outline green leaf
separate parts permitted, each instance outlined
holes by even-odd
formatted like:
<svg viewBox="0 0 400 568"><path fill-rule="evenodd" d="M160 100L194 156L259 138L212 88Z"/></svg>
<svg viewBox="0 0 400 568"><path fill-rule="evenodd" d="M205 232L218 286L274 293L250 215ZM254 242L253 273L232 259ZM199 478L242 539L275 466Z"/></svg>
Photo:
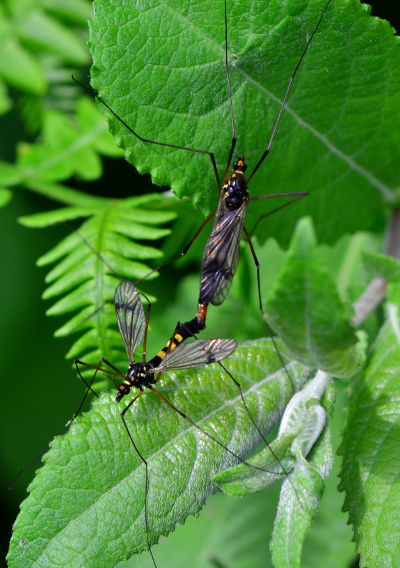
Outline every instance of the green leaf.
<svg viewBox="0 0 400 568"><path fill-rule="evenodd" d="M10 186L15 185L19 183L21 179L21 175L15 166L4 161L0 161L0 182L2 186L6 185Z"/></svg>
<svg viewBox="0 0 400 568"><path fill-rule="evenodd" d="M400 522L400 493L397 481L399 475L398 438L400 384L398 378L398 371L400 363L400 335L398 305L388 303L386 319L373 346L368 366L353 387L348 407L349 413L341 450L343 460L341 489L346 490L345 508L349 513L349 520L352 524L361 567L382 566L397 566L400 562L400 552L398 535Z"/></svg>
<svg viewBox="0 0 400 568"><path fill-rule="evenodd" d="M274 503L276 495L271 491L242 499L231 499L219 493L210 496L198 518L189 517L186 521L184 526L178 525L173 534L161 539L159 545L153 549L158 567L167 568L188 567L193 568L218 568L228 566L232 568L245 568L254 567L273 568L265 542L265 535L272 532L274 513ZM133 557L128 563L118 564L118 568L150 568L152 563L148 553Z"/></svg>
<svg viewBox="0 0 400 568"><path fill-rule="evenodd" d="M289 473L293 468L295 461L292 455L287 455L296 434L291 432L282 434L270 444L270 448L266 448L254 457L248 460L251 464L265 469L268 473L249 471L248 467L241 464L217 474L213 479L221 488L226 494L236 497L244 497L264 490L277 480L277 474L282 475L282 469ZM276 458L279 458L280 464L278 463Z"/></svg>
<svg viewBox="0 0 400 568"><path fill-rule="evenodd" d="M43 0L42 4L46 9L46 11L58 17L59 18L75 25L79 25L82 27L87 27L87 21L92 17L92 12L91 5L84 0L69 0L67 4L58 0Z"/></svg>
<svg viewBox="0 0 400 568"><path fill-rule="evenodd" d="M108 141L110 137L100 116L96 111L93 104L86 96L76 104L77 121L73 123L65 114L55 111L47 111L44 116L43 134L43 142L32 145L24 143L19 144L17 165L20 172L25 178L26 185L36 191L36 183L41 182L56 182L77 175L88 182L101 176L102 166L98 153L103 152L108 155L119 155L120 151L115 146L113 151Z"/></svg>
<svg viewBox="0 0 400 568"><path fill-rule="evenodd" d="M302 456L306 457L321 433L326 421L326 411L318 404L329 383L329 376L320 371L309 384L293 396L285 410L277 439L270 444L275 455L282 461L282 465L277 464L271 451L267 447L248 462L268 470L274 468L272 475L261 472L250 473L248 468L240 465L218 474L214 479L221 487L226 494L237 496L245 496L252 493L256 493L268 487L277 477L273 474L282 471L282 466L288 473L295 464L292 456ZM249 484L244 483L249 479ZM289 456L285 455L289 450Z"/></svg>
<svg viewBox="0 0 400 568"><path fill-rule="evenodd" d="M285 479L281 492L273 539L271 543L275 568L300 566L300 557L305 536L317 511L318 503L322 495L324 485L323 481L329 473L333 459L329 427L326 423L327 413L332 414L335 388L326 374L319 372L302 391L295 394L287 406L281 422L278 437L270 446L281 462L281 466L274 461L270 450L265 449L255 457L250 459L249 463L277 473L282 471L282 466L290 475L290 481ZM260 491L276 480L276 476L258 471L252 475L250 469L240 465L220 473L213 478L229 495L243 496ZM308 462L305 458L315 445ZM321 397L325 397L321 405Z"/></svg>
<svg viewBox="0 0 400 568"><path fill-rule="evenodd" d="M330 5L295 78L270 154L250 184L251 195L258 196L270 192L309 191L309 197L271 217L257 229L260 237L272 235L287 244L296 219L307 213L313 217L319 240L331 243L344 233L363 229L380 230L387 203L394 208L398 202L398 165L400 158L400 131L392 126L400 122L400 61L399 42L388 22L369 17L370 6L344 0L335 0ZM224 31L224 3L204 0L189 3L181 0L154 1L150 9L147 0L131 3L96 0L95 16L91 23L92 85L119 116L142 136L155 141L214 152L220 177L225 169L232 136L225 66ZM296 0L266 4L245 0L239 3L228 2L228 35L231 87L237 139L235 154L244 153L250 172L267 147L290 78L325 5L324 0L300 3ZM170 185L178 196L187 195L206 212L215 209L218 197L215 177L209 156L139 142L114 116L100 106L107 117L116 141L125 151L126 157L142 173L149 171L158 185ZM250 203L248 213L250 229L262 208ZM265 212L274 205L265 203Z"/></svg>
<svg viewBox="0 0 400 568"><path fill-rule="evenodd" d="M30 190L54 200L69 205L75 205L78 207L64 208L72 214L76 210L82 210L81 216L85 216L91 208L104 206L107 202L107 199L84 193L66 186L40 180L30 180L26 183ZM41 213L20 217L19 220L24 226L39 227L49 226L55 223L53 215L54 212L47 212L47 214ZM87 213L84 212L84 208L87 208Z"/></svg>
<svg viewBox="0 0 400 568"><path fill-rule="evenodd" d="M75 313L55 334L62 337L77 331L89 330L71 346L68 356L81 358L84 352L90 351L86 358L89 363L97 364L101 356L116 363L126 360L121 339L116 329L115 313L112 303L115 289L121 278L126 278L134 281L144 277L156 278L157 272L150 274L152 269L145 261L162 258L162 253L152 246L145 246L142 242L147 240L154 241L168 235L171 230L156 226L167 223L175 217L174 211L156 211L152 214L151 203L169 204L170 199L159 195L153 196L149 195L144 198L130 199L119 202L111 200L103 200L104 205L100 206L100 201L95 208L67 208L35 215L24 219L24 224L31 226L45 226L61 220L92 215L81 227L78 233L73 233L60 242L56 247L38 260L40 266L58 262L48 274L45 281L50 285L42 296L47 299L61 296L52 307L47 310L48 315L59 315ZM147 205L147 209L140 205ZM140 240L140 244L133 240Z"/></svg>
<svg viewBox="0 0 400 568"><path fill-rule="evenodd" d="M400 262L396 258L377 253L365 252L364 255L364 262L369 272L374 276L380 275L389 281L398 283L400 279Z"/></svg>
<svg viewBox="0 0 400 568"><path fill-rule="evenodd" d="M6 83L2 80L0 78L0 116L7 113L10 109L12 106L12 100L7 96L7 92Z"/></svg>
<svg viewBox="0 0 400 568"><path fill-rule="evenodd" d="M278 568L282 567L293 568L300 567L301 552L305 537L317 512L318 503L322 496L324 488L324 480L328 475L332 466L333 454L331 445L329 424L324 424L327 416L332 414L335 395L335 388L333 383L329 383L329 377L323 373L319 372L302 393L298 393L293 397L300 406L305 405L301 413L305 419L305 424L300 436L292 443L292 450L296 458L296 464L290 479L294 486L300 488L300 496L301 506L288 480L285 481L281 492L278 513L275 523L273 538L270 544L274 566ZM304 459L315 442L308 461ZM321 405L317 403L324 394ZM290 403L285 413L290 413ZM284 420L280 429L285 430ZM305 415L304 410L310 411ZM314 396L316 399L309 398Z"/></svg>
<svg viewBox="0 0 400 568"><path fill-rule="evenodd" d="M282 270L268 299L266 309L267 318L283 340L294 357L308 366L320 369L337 377L350 377L360 370L359 354L354 347L357 342L357 337L348 322L350 312L341 301L335 287L331 281L317 245L312 225L309 219L305 218L299 222Z"/></svg>
<svg viewBox="0 0 400 568"><path fill-rule="evenodd" d="M12 192L9 190L5 188L0 188L0 208L4 207L9 203L13 196Z"/></svg>
<svg viewBox="0 0 400 568"><path fill-rule="evenodd" d="M81 39L71 30L67 28L55 19L41 11L33 4L31 10L27 10L23 17L19 18L17 32L21 39L29 48L47 52L62 58L66 62L75 66L81 66L88 63L88 54Z"/></svg>
<svg viewBox="0 0 400 568"><path fill-rule="evenodd" d="M32 215L21 217L17 220L26 227L33 228L42 228L83 217L89 217L96 214L99 209L99 203L90 207L66 207L43 213L32 214ZM47 184L47 188L50 187L54 190L59 188L53 184ZM94 202L99 198L93 198ZM102 204L107 203L104 199ZM61 190L66 190L63 186Z"/></svg>
<svg viewBox="0 0 400 568"><path fill-rule="evenodd" d="M348 523L348 515L342 509L344 495L338 493L338 479L341 466L341 459L337 454L337 449L341 442L345 418L343 409L348 399L348 385L343 381L335 381L336 393L335 409L332 418L329 413L329 421L334 460L330 476L324 479L325 488L319 506L317 515L313 522L312 527L306 538L302 555L302 568L314 568L319 565L325 568L337 568L337 566L351 566L355 560L355 546L352 540L352 530ZM328 534L330 538L326 539Z"/></svg>
<svg viewBox="0 0 400 568"><path fill-rule="evenodd" d="M144 513L144 492L145 468L133 448L120 417L121 405L117 405L110 394L103 394L90 412L76 420L67 434L54 440L43 467L29 489L30 495L21 508L21 513L15 525L9 559L12 568L35 566L77 565L83 557L85 568L102 565L112 566L136 553L147 549ZM208 495L216 491L216 486L210 479L215 472L235 462L231 455L167 407L152 393L145 393L126 414L127 424L140 451L147 461L149 470L148 518L150 543L155 544L161 534L166 534L202 507ZM205 370L173 373L161 380L157 388L176 406L234 452L246 457L259 442L259 437L243 408L236 386L220 367L212 365ZM262 421L261 428L270 427L278 421L281 412L291 395L291 387L280 366L271 341L260 340L244 344L225 364L241 384L252 415L259 416L272 397L278 397L268 418ZM308 372L288 362L290 368L296 369L299 386L307 380Z"/></svg>
<svg viewBox="0 0 400 568"><path fill-rule="evenodd" d="M47 81L41 65L37 58L18 42L15 36L15 30L9 21L6 19L4 7L0 5L0 76L12 86L38 95L43 94L47 86Z"/></svg>

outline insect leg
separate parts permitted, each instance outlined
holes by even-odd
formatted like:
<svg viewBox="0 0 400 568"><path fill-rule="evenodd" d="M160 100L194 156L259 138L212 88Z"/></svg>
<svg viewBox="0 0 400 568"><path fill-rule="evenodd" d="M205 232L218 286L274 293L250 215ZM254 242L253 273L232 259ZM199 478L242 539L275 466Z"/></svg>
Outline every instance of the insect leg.
<svg viewBox="0 0 400 568"><path fill-rule="evenodd" d="M109 378L114 381L113 377L125 378L124 377L126 376L118 370L118 369L105 359L101 357L100 363L102 362L104 363L116 371L114 374L113 372L106 369L104 369L98 366L92 365L88 363L78 360L74 360L75 365L79 364L85 366L89 368L95 369L102 372L107 375L109 375ZM83 381L87 384L85 380L83 378L78 370L79 375Z"/></svg>
<svg viewBox="0 0 400 568"><path fill-rule="evenodd" d="M252 468L253 469L267 473L275 474L279 476L280 474L276 472L267 470L258 466L253 465L249 463L240 457L231 450L225 446L218 440L197 424L185 414L176 407L161 394L161 393L150 386L148 387L167 404L171 408L198 430L200 431L234 457L242 463Z"/></svg>
<svg viewBox="0 0 400 568"><path fill-rule="evenodd" d="M266 325L271 339L274 345L275 350L289 380L292 388L293 394L295 391L294 384L286 367L281 354L278 348L270 326L267 321L262 306L261 288L260 277L260 267L259 262L255 253L250 236L245 227L243 227L244 232L247 240L249 244L254 261L256 266L257 274L258 289L259 301L259 307L264 321Z"/></svg>
<svg viewBox="0 0 400 568"><path fill-rule="evenodd" d="M224 186L227 182L231 162L233 154L236 144L236 138L234 118L233 109L231 89L229 68L228 59L228 37L227 14L227 5L225 0L225 67L226 71L228 88L230 109L231 116L232 132L232 138L231 147L226 168L223 180Z"/></svg>
<svg viewBox="0 0 400 568"><path fill-rule="evenodd" d="M142 396L143 392L142 389L130 402L121 413L121 417L125 428L128 434L130 440L137 454L143 463L145 467L145 488L144 511L145 519L146 537L148 549L150 553L155 568L157 567L151 548L149 537L148 523L147 508L148 486L148 464L144 457L141 454L134 441L127 424L125 420L125 414L130 408L136 400Z"/></svg>
<svg viewBox="0 0 400 568"><path fill-rule="evenodd" d="M119 117L103 99L94 91L81 83L75 79L72 74L72 78L76 83L87 91L104 105L114 116L118 121L126 127L128 131L132 133L136 138L145 143L151 144L183 150L195 153L200 153L208 155L210 157L213 167L216 179L219 192L221 191L221 187L217 170L215 158L213 152L198 149L190 148L172 144L164 143L159 142L150 140L142 137L131 128L124 120Z"/></svg>
<svg viewBox="0 0 400 568"><path fill-rule="evenodd" d="M205 219L201 225L197 230L189 242L185 247L183 251L178 256L163 263L159 265L144 276L138 280L134 282L135 285L141 282L146 279L152 274L157 271L161 268L174 262L185 256L192 245L202 230L211 219L215 216L216 210L215 210Z"/></svg>
<svg viewBox="0 0 400 568"><path fill-rule="evenodd" d="M221 367L229 376L238 388L241 399L245 409L252 423L256 429L269 450L276 460L282 469L283 473L292 487L295 493L298 500L300 506L302 510L304 510L296 489L288 473L283 466L280 460L268 442L253 418L247 405L243 394L242 389L240 384L220 361L218 363ZM290 381L291 382L290 376L280 356L280 359L283 366L284 367ZM273 341L274 345L277 352L279 353L276 347L274 339ZM269 328L268 323L267 326Z"/></svg>
<svg viewBox="0 0 400 568"><path fill-rule="evenodd" d="M269 153L282 115L283 110L286 104L287 99L293 82L299 68L303 60L311 42L313 39L323 19L331 1L332 0L328 0L328 1L319 19L317 24L308 40L306 45L301 56L291 77L276 121L273 130L267 149L264 152L250 175L247 180L248 184L251 179L259 168Z"/></svg>
<svg viewBox="0 0 400 568"><path fill-rule="evenodd" d="M275 213L293 203L301 199L306 195L308 195L308 192L305 192L305 194L298 197L274 209L267 213L260 216L257 220L255 224L249 233L251 235L253 235L260 222L267 217ZM250 198L250 200L254 199L254 200L259 198L255 197L254 198ZM263 197L262 195L260 198Z"/></svg>

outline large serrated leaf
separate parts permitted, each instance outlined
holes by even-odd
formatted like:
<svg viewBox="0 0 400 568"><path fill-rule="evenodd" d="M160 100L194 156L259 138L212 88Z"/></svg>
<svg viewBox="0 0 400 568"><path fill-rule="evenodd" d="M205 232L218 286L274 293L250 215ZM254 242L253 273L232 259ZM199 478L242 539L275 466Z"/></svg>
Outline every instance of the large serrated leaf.
<svg viewBox="0 0 400 568"><path fill-rule="evenodd" d="M317 245L312 225L306 217L298 225L282 271L267 301L266 314L273 327L284 341L296 359L311 367L317 368L338 377L350 377L360 370L359 356L355 348L357 338L348 321L350 312L340 299L335 287L331 281Z"/></svg>
<svg viewBox="0 0 400 568"><path fill-rule="evenodd" d="M307 213L313 216L319 240L331 242L344 232L353 232L358 229L377 229L384 215L384 203L397 203L399 131L392 126L399 122L400 62L399 42L388 23L369 16L369 7L354 1L336 0L331 3L296 77L269 157L250 184L251 195L262 195L268 192L310 191L308 198L270 218L258 228L260 236L273 235L286 244L297 217ZM224 171L232 137L225 67L223 2L174 0L152 2L95 0L95 18L91 21L92 85L119 116L142 136L152 140L214 152L220 177ZM325 0L276 2L228 1L228 53L237 139L236 152L245 154L250 172L266 149L291 75L325 5ZM217 201L216 180L208 156L138 142L104 107L116 141L124 148L127 159L142 172L151 172L155 182L161 185L170 184L178 196L189 195L194 203L209 211L215 209ZM260 208L249 204L249 227L260 214Z"/></svg>
<svg viewBox="0 0 400 568"><path fill-rule="evenodd" d="M387 318L373 347L370 360L364 372L354 386L349 403L349 414L341 451L343 455L342 481L341 486L346 492L345 508L349 513L349 519L353 526L357 549L361 557L359 566L370 567L398 566L400 562L400 552L398 535L400 523L400 494L397 480L399 476L398 442L400 385L398 373L400 366L400 320L397 305L389 303L387 307Z"/></svg>
<svg viewBox="0 0 400 568"><path fill-rule="evenodd" d="M147 548L143 507L145 470L130 442L120 417L121 408L109 394L103 394L91 411L75 421L68 434L55 439L45 459L45 464L29 488L31 494L21 507L21 513L15 525L9 560L11 568L35 566L111 566ZM147 461L149 469L148 519L150 543L156 543L161 534L166 534L202 507L207 496L218 488L209 480L217 471L234 463L232 456L169 409L153 393L145 393L127 414L127 422L136 444ZM170 374L160 382L158 388L174 404L220 441L242 456L246 457L259 442L259 436L244 411L238 391L229 377L217 366L210 366L206 370ZM245 344L225 363L236 379L240 381L251 413L258 417L262 430L276 423L291 394L291 386L281 368L270 340L259 340ZM296 372L296 384L299 388L308 379L308 372L286 361L292 373ZM267 418L264 414L266 407L271 409Z"/></svg>

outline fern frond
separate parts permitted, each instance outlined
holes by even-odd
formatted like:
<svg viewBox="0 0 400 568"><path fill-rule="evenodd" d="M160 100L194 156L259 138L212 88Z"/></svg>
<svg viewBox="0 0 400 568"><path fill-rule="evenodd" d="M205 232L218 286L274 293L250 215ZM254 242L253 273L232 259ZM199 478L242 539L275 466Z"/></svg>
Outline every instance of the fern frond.
<svg viewBox="0 0 400 568"><path fill-rule="evenodd" d="M159 227L175 218L176 214L170 211L151 210L152 205L160 206L169 202L168 198L156 194L136 199L132 198L122 201L108 200L96 213L83 223L78 232L71 233L54 248L38 260L40 266L56 263L46 278L48 287L42 296L46 299L58 298L47 312L48 315L58 315L71 314L70 319L56 332L55 336L67 336L76 332L86 332L71 346L67 358L84 358L88 363L97 364L100 358L104 357L117 365L126 365L126 357L120 337L116 329L114 308L112 303L115 289L121 279L125 278L134 281L146 276L152 269L145 261L160 259L164 253L152 246L146 246L133 240L147 241L155 241L164 237L170 233L170 229ZM155 278L158 273L153 273L148 278ZM147 205L146 210L141 205Z"/></svg>

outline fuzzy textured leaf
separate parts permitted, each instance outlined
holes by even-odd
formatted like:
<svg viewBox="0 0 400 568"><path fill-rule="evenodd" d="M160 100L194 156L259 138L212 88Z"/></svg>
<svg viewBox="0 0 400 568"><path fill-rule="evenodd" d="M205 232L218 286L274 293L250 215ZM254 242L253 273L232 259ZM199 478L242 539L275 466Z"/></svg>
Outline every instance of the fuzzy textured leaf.
<svg viewBox="0 0 400 568"><path fill-rule="evenodd" d="M349 312L340 299L335 287L330 278L317 245L312 225L309 219L306 218L299 222L281 273L267 301L266 314L273 327L284 341L295 358L311 367L317 368L338 377L350 377L360 370L360 357L355 348L357 337L348 322Z"/></svg>
<svg viewBox="0 0 400 568"><path fill-rule="evenodd" d="M400 383L398 377L398 371L400 364L400 322L398 305L388 303L386 320L374 345L368 365L353 388L348 407L349 414L341 451L343 455L342 478L341 488L346 491L345 508L349 513L349 519L353 526L355 540L360 557L360 566L364 568L373 566L379 568L400 565L400 549L398 536L400 524L400 492L398 482L400 471L398 455L398 432L400 420L399 400L400 396Z"/></svg>
<svg viewBox="0 0 400 568"><path fill-rule="evenodd" d="M390 282L395 283L399 283L400 279L400 262L396 258L377 253L366 252L363 256L364 258L364 262L369 272L374 276L380 275Z"/></svg>
<svg viewBox="0 0 400 568"><path fill-rule="evenodd" d="M324 373L319 372L304 390L310 389L301 402L308 411L306 415L305 434L299 436L292 445L292 451L296 458L296 462L291 480L295 488L300 488L300 498L303 509L300 508L300 504L288 480L285 480L281 491L279 507L274 529L273 538L270 544L274 566L278 568L299 568L303 543L306 535L317 512L318 505L324 489L324 481L331 469L333 460L330 427L327 421L325 425L320 419L332 415L335 396L335 386ZM313 445L308 460L304 459L310 448L308 444L319 436ZM312 393L316 398L307 400ZM319 415L317 422L314 418ZM297 393L300 397L304 393Z"/></svg>
<svg viewBox="0 0 400 568"><path fill-rule="evenodd" d="M274 567L279 568L293 568L299 566L304 539L317 512L318 503L322 495L324 482L331 468L333 459L329 425L326 421L327 414L332 414L335 389L329 377L320 371L300 392L295 394L289 403L282 418L278 438L270 446L279 458L285 471L290 473L290 481L285 479L281 492L271 549L273 553ZM217 474L213 479L230 495L242 496L260 491L276 480L276 476L258 471L252 475L249 469L240 464L235 467ZM267 448L259 454L248 462L274 472L282 471ZM313 447L309 460L305 458Z"/></svg>
<svg viewBox="0 0 400 568"><path fill-rule="evenodd" d="M345 232L367 229L380 230L385 204L398 204L398 165L400 158L400 131L392 126L400 122L400 44L389 23L369 16L369 7L354 0L336 0L331 3L296 76L270 155L250 184L251 195L258 196L268 193L309 190L309 197L271 217L257 228L260 238L272 235L287 244L297 218L305 214L312 215L320 242L332 242ZM174 0L152 2L95 0L95 17L91 23L92 85L119 116L142 136L155 141L214 152L220 177L224 172L232 138L225 63L223 2ZM274 2L263 3L247 0L236 2L228 0L228 53L237 141L235 154L244 154L251 171L267 147L290 78L325 5L325 0ZM215 209L218 197L215 176L208 156L140 142L103 107L116 141L125 151L126 157L141 173L150 172L157 184L171 186L178 196L187 195L206 212ZM250 203L247 223L250 229L262 209Z"/></svg>
<svg viewBox="0 0 400 568"><path fill-rule="evenodd" d="M145 470L130 442L120 417L121 405L117 405L110 394L103 394L91 411L75 421L67 435L55 439L45 459L45 464L29 488L30 495L22 506L20 515L15 525L9 560L11 568L45 567L74 565L89 568L100 564L111 566L147 548L143 507ZM152 544L202 507L208 495L218 489L210 479L217 471L234 463L235 459L223 449L167 407L153 393L145 393L127 414L128 427L149 467L149 485L148 508L149 537ZM169 400L220 441L242 456L247 456L259 442L259 437L242 406L237 389L231 380L219 366L211 366L203 371L172 373L160 382L158 388ZM225 362L236 379L240 381L251 413L257 417L268 408L268 420L260 419L261 428L275 425L291 395L291 386L280 366L271 341L258 340L244 344ZM299 389L308 379L308 372L285 358Z"/></svg>

